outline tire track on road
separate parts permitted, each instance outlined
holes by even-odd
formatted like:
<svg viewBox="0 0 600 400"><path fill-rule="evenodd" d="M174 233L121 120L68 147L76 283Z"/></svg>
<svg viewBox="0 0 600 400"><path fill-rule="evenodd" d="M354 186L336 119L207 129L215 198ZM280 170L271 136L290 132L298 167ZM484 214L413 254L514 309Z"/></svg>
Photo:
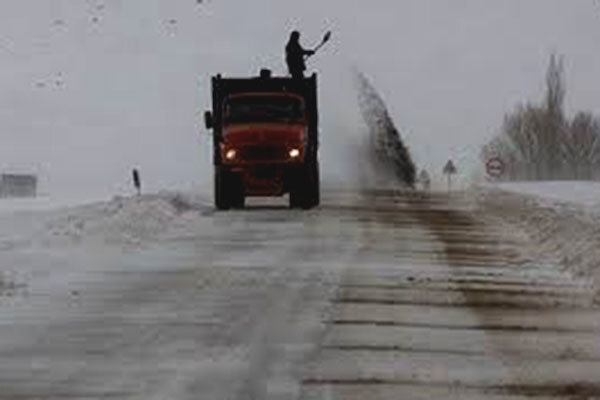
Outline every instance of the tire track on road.
<svg viewBox="0 0 600 400"><path fill-rule="evenodd" d="M464 203L443 196L421 197L382 191L370 194L362 213L364 222L382 225L388 237L369 236L362 256L373 261L362 269L349 269L343 278L337 298L333 299L337 311L329 323L329 334L304 381L303 399L375 399L428 398L518 399L522 398L575 399L596 398L600 396L600 312L592 307L592 293L587 287L545 264L524 266L520 259L522 243L513 240L507 232L487 226L472 216ZM422 257L412 266L377 266L377 240L393 241L395 230L404 241L417 226L425 228L440 247L429 256L430 266ZM398 240L394 255L403 260L411 258L412 246ZM426 238L416 233L411 243L419 247ZM370 207L371 218L364 217Z"/></svg>

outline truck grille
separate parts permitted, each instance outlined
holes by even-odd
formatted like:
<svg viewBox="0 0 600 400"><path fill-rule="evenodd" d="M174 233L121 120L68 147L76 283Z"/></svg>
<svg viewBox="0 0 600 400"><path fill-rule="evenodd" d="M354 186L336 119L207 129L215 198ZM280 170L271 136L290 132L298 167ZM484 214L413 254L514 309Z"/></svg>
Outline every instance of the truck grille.
<svg viewBox="0 0 600 400"><path fill-rule="evenodd" d="M278 160L282 160L287 158L287 152L285 147L277 146L257 146L255 147L251 147L243 148L241 152L241 159L249 161L263 161Z"/></svg>

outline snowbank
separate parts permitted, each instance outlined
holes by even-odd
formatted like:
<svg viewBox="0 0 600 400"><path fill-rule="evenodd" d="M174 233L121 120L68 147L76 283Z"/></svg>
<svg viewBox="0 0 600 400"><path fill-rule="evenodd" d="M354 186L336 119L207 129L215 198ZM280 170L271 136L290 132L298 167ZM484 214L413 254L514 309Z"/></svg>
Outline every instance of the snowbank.
<svg viewBox="0 0 600 400"><path fill-rule="evenodd" d="M0 249L12 249L17 247L42 245L46 247L50 246L89 243L115 245L138 246L150 241L172 228L187 221L184 217L188 212L205 212L211 208L199 198L189 194L162 192L157 194L145 195L137 197L116 197L109 201L92 203L79 206L64 207L65 203L47 202L34 200L13 202L12 206L5 206L0 217L1 224L0 233Z"/></svg>
<svg viewBox="0 0 600 400"><path fill-rule="evenodd" d="M594 198L596 191L600 191L600 185L595 183L577 182L540 182L542 183L505 184L479 188L477 199L479 210L484 218L495 219L500 223L505 223L527 233L535 246L531 249L532 259L548 260L574 276L588 278L595 287L597 298L600 302L600 202L596 202Z"/></svg>
<svg viewBox="0 0 600 400"><path fill-rule="evenodd" d="M567 203L572 203L577 206L584 207L590 211L600 213L600 182L580 181L548 181L544 182L523 182L505 183L497 184L493 186L506 191L538 197L540 201L549 206L558 206L556 202Z"/></svg>

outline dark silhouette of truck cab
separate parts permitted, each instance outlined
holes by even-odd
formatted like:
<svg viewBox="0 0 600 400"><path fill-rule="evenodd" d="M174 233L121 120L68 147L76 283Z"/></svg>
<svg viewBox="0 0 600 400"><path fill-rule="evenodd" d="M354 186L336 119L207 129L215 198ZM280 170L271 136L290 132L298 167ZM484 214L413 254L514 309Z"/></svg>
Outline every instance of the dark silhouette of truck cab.
<svg viewBox="0 0 600 400"><path fill-rule="evenodd" d="M301 79L271 77L270 72L264 69L258 78L223 78L219 75L212 78L212 110L205 113L206 128L213 130L214 160L214 195L215 205L218 209L243 208L247 196L282 196L289 192L290 207L309 209L319 204L317 75Z"/></svg>

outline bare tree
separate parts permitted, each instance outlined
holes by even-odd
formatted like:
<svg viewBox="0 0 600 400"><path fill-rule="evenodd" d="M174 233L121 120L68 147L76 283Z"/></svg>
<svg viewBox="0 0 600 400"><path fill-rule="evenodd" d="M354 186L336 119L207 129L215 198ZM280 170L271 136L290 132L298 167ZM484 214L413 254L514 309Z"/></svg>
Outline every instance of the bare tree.
<svg viewBox="0 0 600 400"><path fill-rule="evenodd" d="M571 122L565 117L564 104L566 89L564 81L563 58L552 54L546 75L546 93L542 105L530 104L520 107L505 116L501 133L482 149L482 157L488 157L491 152L503 158L508 167L507 179L531 179L540 180L563 179L589 179L600 176L600 123L591 113L578 113Z"/></svg>
<svg viewBox="0 0 600 400"><path fill-rule="evenodd" d="M566 92L564 81L564 56L557 57L556 54L552 54L546 76L546 88L545 107L549 114L558 119L564 119L564 100Z"/></svg>
<svg viewBox="0 0 600 400"><path fill-rule="evenodd" d="M544 165L544 154L543 139L540 134L544 129L545 111L538 107L528 105L519 107L516 112L505 117L503 128L504 134L510 143L513 153L513 158L519 163L521 171L519 175L521 179L536 179L543 173Z"/></svg>
<svg viewBox="0 0 600 400"><path fill-rule="evenodd" d="M571 168L571 174L577 179L592 179L598 176L598 171L600 168L600 121L588 112L578 112L569 125L569 137L564 144L565 154L567 158L568 164Z"/></svg>
<svg viewBox="0 0 600 400"><path fill-rule="evenodd" d="M564 177L563 168L564 161L563 144L567 139L567 126L564 115L564 100L566 91L564 81L564 67L563 58L552 54L546 76L546 86L545 107L546 115L542 122L541 130L537 133L541 136L542 169L540 178L545 179L555 179Z"/></svg>

